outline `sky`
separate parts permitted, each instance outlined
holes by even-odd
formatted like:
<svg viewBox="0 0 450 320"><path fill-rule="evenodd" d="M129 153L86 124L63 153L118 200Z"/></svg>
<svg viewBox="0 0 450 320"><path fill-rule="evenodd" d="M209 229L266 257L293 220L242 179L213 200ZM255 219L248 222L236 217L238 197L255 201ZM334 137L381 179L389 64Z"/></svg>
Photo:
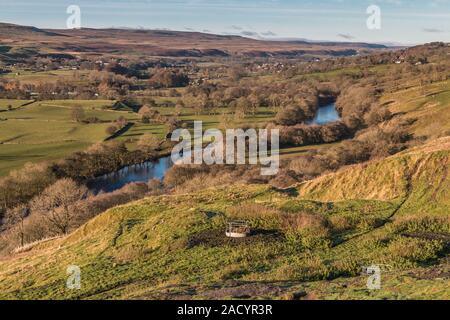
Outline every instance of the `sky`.
<svg viewBox="0 0 450 320"><path fill-rule="evenodd" d="M81 27L100 28L116 27L124 28L165 29L185 31L196 31L219 34L235 34L255 38L282 39L287 38L338 41L359 41L377 43L415 44L436 41L450 41L450 0L269 0L38 0L0 0L0 21L43 28L66 28L66 22L69 16L66 11L69 5L79 5L81 12ZM367 14L367 7L377 5L381 12L369 29L366 22L374 12ZM375 21L380 21L379 28L373 28Z"/></svg>

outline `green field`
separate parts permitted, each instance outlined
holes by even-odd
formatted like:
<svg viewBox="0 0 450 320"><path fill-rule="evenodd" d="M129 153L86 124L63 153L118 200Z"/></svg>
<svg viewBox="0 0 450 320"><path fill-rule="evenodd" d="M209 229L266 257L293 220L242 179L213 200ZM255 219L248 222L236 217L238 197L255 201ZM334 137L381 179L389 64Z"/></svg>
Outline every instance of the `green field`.
<svg viewBox="0 0 450 320"><path fill-rule="evenodd" d="M17 108L30 101L14 100L0 100L0 107L6 109L9 104L13 105L14 110L0 112L0 165L0 176L6 174L13 169L19 168L27 162L34 162L58 159L77 151L85 150L90 144L107 139L106 128L110 126L110 122L122 117L134 123L132 127L116 139L124 141L136 141L142 135L146 133L153 133L161 139L165 138L168 128L163 124L145 124L140 121L140 116L125 105L118 110L112 108L116 101L102 100L61 100L39 101ZM220 127L222 114L231 112L225 108L217 110L213 115L196 115L191 108L184 108L181 112L180 120L187 122L203 121L203 130ZM239 125L245 123L256 125L262 125L274 118L274 113L266 108L260 108L256 115L250 115L235 124ZM96 117L102 123L80 124L71 120L71 109L75 105L83 108L86 118ZM157 107L156 109L163 115L172 116L175 112L175 107ZM168 99L162 97L154 100L161 102ZM133 148L133 142L129 145Z"/></svg>
<svg viewBox="0 0 450 320"><path fill-rule="evenodd" d="M86 117L96 117L103 121L112 121L123 115L131 119L137 119L136 115L121 111L104 110L103 108L112 106L113 102L97 100L99 101L48 101L36 102L15 110L0 113L0 135L0 175L6 175L10 170L18 168L27 162L36 162L61 158L73 152L82 150L94 143L107 138L106 129L110 124L106 123L81 124L72 121L70 116L72 104L84 106Z"/></svg>
<svg viewBox="0 0 450 320"><path fill-rule="evenodd" d="M76 75L80 77L86 76L90 71L74 70L62 70L44 71L40 71L22 70L18 69L13 72L1 76L7 79L11 79L18 80L22 83L34 84L38 84L42 82L52 83L63 80L73 80Z"/></svg>
<svg viewBox="0 0 450 320"><path fill-rule="evenodd" d="M8 110L8 107L11 106L13 110L14 109L15 109L22 106L23 105L31 102L33 100L16 100L4 99L0 99L0 119L2 114L1 112L4 111Z"/></svg>
<svg viewBox="0 0 450 320"><path fill-rule="evenodd" d="M318 145L314 145L295 147L286 147L279 150L280 157L281 159L285 159L292 158L312 150L317 150L329 148L333 146L335 146L340 143L338 142L336 143L324 144Z"/></svg>

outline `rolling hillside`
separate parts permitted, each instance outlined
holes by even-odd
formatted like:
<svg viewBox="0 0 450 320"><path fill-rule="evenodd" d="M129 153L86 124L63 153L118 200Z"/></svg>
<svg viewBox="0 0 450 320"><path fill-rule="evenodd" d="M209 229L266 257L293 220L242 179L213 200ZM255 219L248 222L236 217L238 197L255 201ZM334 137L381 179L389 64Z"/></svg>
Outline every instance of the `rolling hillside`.
<svg viewBox="0 0 450 320"><path fill-rule="evenodd" d="M448 258L450 238L449 200L450 179L447 173L450 159L450 137L445 137L382 160L346 168L338 172L284 190L258 185L217 188L193 194L153 197L112 209L95 218L68 236L39 243L22 249L13 257L0 262L0 298L61 298L141 298L145 299L208 298L285 298L289 299L342 298L384 299L389 298L447 298L450 293L450 267ZM245 219L252 225L253 235L243 240L233 241L224 237L224 224L231 219ZM362 266L379 265L383 270L381 290L368 290L366 286L367 276L361 275ZM81 290L66 289L66 267L77 264L81 269Z"/></svg>
<svg viewBox="0 0 450 320"><path fill-rule="evenodd" d="M263 57L298 57L306 55L321 56L349 56L364 52L385 49L385 46L360 43L338 43L328 42L324 43L300 41L272 41L256 40L239 36L207 34L203 33L161 30L106 29L54 30L42 30L37 28L0 23L0 44L15 47L35 48L45 53L87 54L106 53L118 55L122 54L135 55L181 57L201 57L205 56L224 57L230 56Z"/></svg>

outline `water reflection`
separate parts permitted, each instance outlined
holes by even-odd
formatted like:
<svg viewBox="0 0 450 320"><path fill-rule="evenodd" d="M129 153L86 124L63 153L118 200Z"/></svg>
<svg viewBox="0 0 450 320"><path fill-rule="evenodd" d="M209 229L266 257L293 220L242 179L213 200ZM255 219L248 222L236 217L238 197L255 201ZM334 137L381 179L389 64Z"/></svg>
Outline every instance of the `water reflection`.
<svg viewBox="0 0 450 320"><path fill-rule="evenodd" d="M142 164L129 166L122 169L116 172L93 179L87 184L90 190L95 193L102 191L107 192L111 192L119 189L131 182L147 182L153 178L162 179L169 168L170 169L173 165L170 156L159 159L155 161L149 161ZM314 124L321 125L339 120L340 118L334 103L327 105L319 108L315 118L307 124Z"/></svg>
<svg viewBox="0 0 450 320"><path fill-rule="evenodd" d="M95 178L88 183L88 187L92 192L97 193L101 191L110 192L121 188L127 184L133 182L145 182L145 183L154 178L158 179L162 179L169 168L173 165L170 156L159 159L155 161L149 161L142 164L134 165L126 167L116 172Z"/></svg>
<svg viewBox="0 0 450 320"><path fill-rule="evenodd" d="M339 121L340 117L336 109L336 107L335 103L331 103L333 104L326 105L318 108L317 114L316 115L313 120L312 120L307 124L312 124L323 125L332 122Z"/></svg>

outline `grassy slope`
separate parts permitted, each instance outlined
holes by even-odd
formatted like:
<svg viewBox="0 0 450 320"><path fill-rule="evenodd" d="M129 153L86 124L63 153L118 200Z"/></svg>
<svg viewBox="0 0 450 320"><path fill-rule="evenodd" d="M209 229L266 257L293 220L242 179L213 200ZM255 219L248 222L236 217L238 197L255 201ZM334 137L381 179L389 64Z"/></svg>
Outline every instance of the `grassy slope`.
<svg viewBox="0 0 450 320"><path fill-rule="evenodd" d="M406 119L414 119L415 123L412 125L411 132L417 136L425 136L431 138L435 138L443 135L448 135L450 131L450 114L448 110L450 106L450 80L422 86L415 86L385 95L382 101L389 104L390 110L395 113L400 114Z"/></svg>
<svg viewBox="0 0 450 320"><path fill-rule="evenodd" d="M450 156L450 138L444 138L388 159L364 165L355 166L284 191L272 189L266 186L238 186L208 190L194 194L170 196L152 197L107 211L66 237L38 244L19 254L0 263L0 298L228 298L242 296L273 298L292 297L294 293L307 293L306 298L444 298L450 297L449 265L446 258L450 228L448 223L419 228L419 235L411 236L401 231L402 221L425 216L449 219L450 180L447 173ZM281 230L273 215L263 213L275 208L290 213L308 212L325 216L332 221L353 221L353 227L333 234L331 248L304 242L288 241L284 235L262 232L243 241L229 241L223 235L224 222L236 215L236 207L245 214L244 204L261 207L257 215L246 217L255 229ZM370 291L365 288L366 277L359 276L362 265L381 264L384 270L381 290ZM82 290L69 290L65 288L66 268L70 265L79 265L82 271ZM444 237L445 242L429 237L438 235Z"/></svg>

